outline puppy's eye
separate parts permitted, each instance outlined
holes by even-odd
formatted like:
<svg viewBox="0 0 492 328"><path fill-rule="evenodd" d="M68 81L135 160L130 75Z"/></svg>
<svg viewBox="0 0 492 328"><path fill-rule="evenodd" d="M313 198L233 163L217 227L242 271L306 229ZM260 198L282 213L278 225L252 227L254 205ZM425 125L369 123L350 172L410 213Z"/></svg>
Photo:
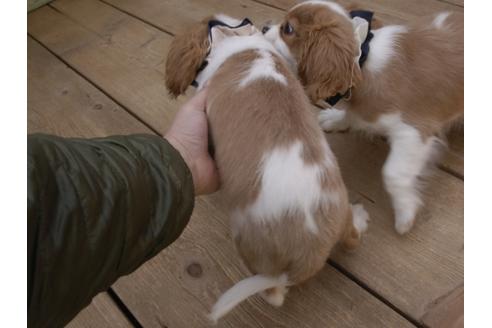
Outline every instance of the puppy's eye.
<svg viewBox="0 0 492 328"><path fill-rule="evenodd" d="M289 35L293 34L294 30L294 29L290 23L288 23L288 22L284 24L283 29L282 29L284 34Z"/></svg>

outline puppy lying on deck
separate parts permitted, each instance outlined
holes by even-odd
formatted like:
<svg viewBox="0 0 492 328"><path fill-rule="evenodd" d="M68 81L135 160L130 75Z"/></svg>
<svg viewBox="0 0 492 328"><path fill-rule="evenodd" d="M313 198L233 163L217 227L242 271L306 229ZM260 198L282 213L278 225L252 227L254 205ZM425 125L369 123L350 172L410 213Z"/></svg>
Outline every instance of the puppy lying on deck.
<svg viewBox="0 0 492 328"><path fill-rule="evenodd" d="M222 15L217 15L187 29L173 40L166 64L166 86L173 97L182 94L192 82L200 88L208 84L207 112L215 148L215 158L221 178L222 196L230 211L233 236L239 253L253 276L242 280L224 294L213 307L210 318L215 321L249 296L262 292L265 301L280 307L289 286L301 283L322 269L334 245L339 241L350 250L358 245L361 234L367 227L368 216L361 205L350 206L337 163L312 112L311 106L300 84L290 71L277 51L248 20L241 21Z"/></svg>
<svg viewBox="0 0 492 328"><path fill-rule="evenodd" d="M413 24L388 26L370 31L372 13L360 11L350 13L336 3L329 1L306 1L295 6L289 11L281 24L264 28L265 35L291 65L291 69L297 72L312 102L325 100L337 108L321 111L319 121L325 132L353 128L388 136L391 149L383 168L383 176L386 189L390 195L395 213L395 229L402 234L408 232L412 227L419 208L422 202L418 191L418 179L435 151L445 130L463 117L463 15L458 13L442 13L421 19Z"/></svg>

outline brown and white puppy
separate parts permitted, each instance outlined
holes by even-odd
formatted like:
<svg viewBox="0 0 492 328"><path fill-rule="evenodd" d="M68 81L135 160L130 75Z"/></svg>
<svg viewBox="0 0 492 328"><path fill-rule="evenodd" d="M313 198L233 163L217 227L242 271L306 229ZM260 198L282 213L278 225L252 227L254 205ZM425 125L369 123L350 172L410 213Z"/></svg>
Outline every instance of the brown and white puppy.
<svg viewBox="0 0 492 328"><path fill-rule="evenodd" d="M366 229L368 216L361 205L350 205L337 163L312 112L310 103L301 85L275 49L255 27L246 33L222 27L212 29L212 45L208 36L208 19L177 36L171 45L166 65L166 85L172 95L179 96L195 78L200 87L208 85L207 112L215 151L215 157L221 179L222 198L230 211L232 231L238 251L253 276L238 283L224 294L213 308L210 317L215 321L247 297L260 292L270 304L281 306L288 287L302 282L316 274L324 265L334 245L339 241L346 247L351 249L358 245L361 232ZM236 27L240 21L218 14L214 19ZM195 76L205 59L209 64Z"/></svg>
<svg viewBox="0 0 492 328"><path fill-rule="evenodd" d="M358 63L360 44L354 31L354 22L346 10L336 3L328 1L307 1L294 6L287 14L283 22L268 29L265 35L290 64L291 68L296 71L310 98L315 103L351 89L351 99L340 101L335 108L320 111L319 122L325 131L345 130L349 127L387 136L391 149L383 168L383 176L386 189L390 195L395 213L395 229L402 234L410 231L422 202L418 190L418 179L441 140L443 131L463 116L463 14L447 12L421 19L411 24L386 26L373 31L374 35L366 61L361 69Z"/></svg>

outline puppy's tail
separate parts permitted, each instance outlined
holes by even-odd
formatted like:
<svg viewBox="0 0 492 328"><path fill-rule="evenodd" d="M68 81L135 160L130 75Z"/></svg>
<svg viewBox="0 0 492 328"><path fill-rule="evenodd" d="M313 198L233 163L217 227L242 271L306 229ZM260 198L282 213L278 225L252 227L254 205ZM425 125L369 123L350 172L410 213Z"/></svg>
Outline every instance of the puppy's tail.
<svg viewBox="0 0 492 328"><path fill-rule="evenodd" d="M281 287L287 285L288 281L285 273L277 277L270 277L259 274L242 280L236 284L222 295L213 307L209 317L214 323L241 302L251 296L257 293L273 287Z"/></svg>

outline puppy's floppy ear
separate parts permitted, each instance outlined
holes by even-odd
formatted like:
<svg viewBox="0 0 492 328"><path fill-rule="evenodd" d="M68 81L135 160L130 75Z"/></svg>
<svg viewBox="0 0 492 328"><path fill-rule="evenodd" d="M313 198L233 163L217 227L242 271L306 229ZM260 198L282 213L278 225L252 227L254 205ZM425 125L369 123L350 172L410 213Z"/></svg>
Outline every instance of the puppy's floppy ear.
<svg viewBox="0 0 492 328"><path fill-rule="evenodd" d="M358 53L357 45L351 28L348 29L351 33L347 33L347 28L343 29L337 22L334 22L312 27L301 51L298 67L298 74L302 82L311 101L315 103L335 95L338 93L343 94L352 86L357 85L362 78L359 66L356 62L355 58Z"/></svg>
<svg viewBox="0 0 492 328"><path fill-rule="evenodd" d="M185 92L188 87L194 80L198 70L205 59L209 47L208 32L208 23L213 17L208 17L201 22L188 27L181 33L175 36L171 44L166 63L166 86L171 95L176 97Z"/></svg>

